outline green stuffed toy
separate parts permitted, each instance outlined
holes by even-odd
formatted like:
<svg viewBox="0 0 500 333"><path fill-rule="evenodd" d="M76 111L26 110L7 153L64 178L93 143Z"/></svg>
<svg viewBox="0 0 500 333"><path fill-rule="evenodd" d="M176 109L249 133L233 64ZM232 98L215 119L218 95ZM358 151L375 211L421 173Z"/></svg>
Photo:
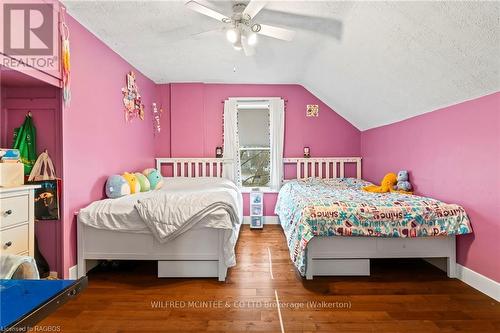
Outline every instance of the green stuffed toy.
<svg viewBox="0 0 500 333"><path fill-rule="evenodd" d="M151 187L150 183L148 179L144 174L138 172L134 174L140 186L140 192L145 192L150 191Z"/></svg>

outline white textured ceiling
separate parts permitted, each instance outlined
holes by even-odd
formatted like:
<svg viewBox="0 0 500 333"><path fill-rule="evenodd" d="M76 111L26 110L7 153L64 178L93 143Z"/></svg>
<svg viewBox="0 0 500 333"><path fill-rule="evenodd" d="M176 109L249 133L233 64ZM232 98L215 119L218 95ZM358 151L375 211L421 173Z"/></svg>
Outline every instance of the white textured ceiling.
<svg viewBox="0 0 500 333"><path fill-rule="evenodd" d="M288 42L260 37L255 57L248 57L232 48L221 32L198 34L222 26L216 21L185 8L183 1L64 1L71 15L132 64L156 82L289 83L300 83L361 130L390 123L500 90L500 2L346 2L324 1L271 1L256 18L258 22L293 27L298 32L294 41ZM231 14L232 1L212 1L213 7L225 14ZM317 19L299 19L292 14L306 14ZM306 31L305 27L327 30L323 33Z"/></svg>

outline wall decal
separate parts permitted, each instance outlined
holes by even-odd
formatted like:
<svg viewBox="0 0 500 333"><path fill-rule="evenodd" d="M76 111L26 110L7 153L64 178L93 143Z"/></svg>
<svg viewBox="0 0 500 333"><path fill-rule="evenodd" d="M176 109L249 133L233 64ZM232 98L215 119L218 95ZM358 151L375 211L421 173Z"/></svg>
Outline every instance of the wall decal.
<svg viewBox="0 0 500 333"><path fill-rule="evenodd" d="M152 105L153 121L154 135L161 132L161 124L160 122L163 111L161 107L158 110L158 107L156 103L153 103Z"/></svg>
<svg viewBox="0 0 500 333"><path fill-rule="evenodd" d="M317 105L307 105L307 109L306 114L307 117L318 117L319 115L319 106Z"/></svg>
<svg viewBox="0 0 500 333"><path fill-rule="evenodd" d="M65 9L63 6L62 10L61 21L61 48L62 70L63 92L63 97L64 105L67 109L70 105L71 100L70 73L70 52L69 29L65 21Z"/></svg>
<svg viewBox="0 0 500 333"><path fill-rule="evenodd" d="M122 88L123 97L123 101L125 108L125 120L128 122L139 116L140 120L144 120L144 106L141 100L141 96L138 90L135 73L132 71L128 73L126 79L127 87Z"/></svg>

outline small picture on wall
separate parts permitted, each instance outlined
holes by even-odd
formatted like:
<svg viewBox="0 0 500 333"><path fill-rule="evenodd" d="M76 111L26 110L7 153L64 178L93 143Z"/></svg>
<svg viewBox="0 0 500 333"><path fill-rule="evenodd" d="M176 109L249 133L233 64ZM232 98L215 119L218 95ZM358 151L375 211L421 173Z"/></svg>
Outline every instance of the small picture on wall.
<svg viewBox="0 0 500 333"><path fill-rule="evenodd" d="M252 205L251 208L251 215L262 215L262 205L258 204L260 205Z"/></svg>
<svg viewBox="0 0 500 333"><path fill-rule="evenodd" d="M317 105L307 105L307 109L306 116L309 117L318 117L319 115L319 106Z"/></svg>

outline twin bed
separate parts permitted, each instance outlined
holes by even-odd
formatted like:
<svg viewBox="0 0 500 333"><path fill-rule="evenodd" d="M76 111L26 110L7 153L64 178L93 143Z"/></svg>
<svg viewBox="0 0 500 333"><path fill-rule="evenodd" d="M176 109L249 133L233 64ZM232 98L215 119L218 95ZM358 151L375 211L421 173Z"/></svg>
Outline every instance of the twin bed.
<svg viewBox="0 0 500 333"><path fill-rule="evenodd" d="M166 178L162 189L123 197L118 199L104 199L93 203L79 212L77 227L78 251L78 275L83 276L101 260L158 260L158 277L216 277L221 281L225 280L228 268L235 265L234 247L237 241L243 216L242 197L240 190L231 182L222 177L222 159L157 159L157 168L170 167L173 173L171 177ZM183 177L191 173L195 177ZM157 209L161 205L165 209Z"/></svg>
<svg viewBox="0 0 500 333"><path fill-rule="evenodd" d="M370 258L390 258L405 257L432 258L437 257L448 258L448 277L455 277L455 235L471 232L470 222L462 207L423 197L398 194L378 194L362 192L361 188L369 183L361 179L361 158L323 158L309 159L284 159L285 164L296 165L296 179L285 181L280 191L275 209L286 237L292 260L301 275L309 279L319 275L369 275ZM221 281L225 280L228 268L235 265L234 249L242 221L242 199L240 189L222 177L223 159L157 159L157 169L167 164L172 167L172 178L166 178L164 188L159 191L137 194L122 198L97 201L81 211L78 217L78 272L81 277L100 259L158 260L158 277L217 277ZM357 177L346 178L350 166Z"/></svg>

